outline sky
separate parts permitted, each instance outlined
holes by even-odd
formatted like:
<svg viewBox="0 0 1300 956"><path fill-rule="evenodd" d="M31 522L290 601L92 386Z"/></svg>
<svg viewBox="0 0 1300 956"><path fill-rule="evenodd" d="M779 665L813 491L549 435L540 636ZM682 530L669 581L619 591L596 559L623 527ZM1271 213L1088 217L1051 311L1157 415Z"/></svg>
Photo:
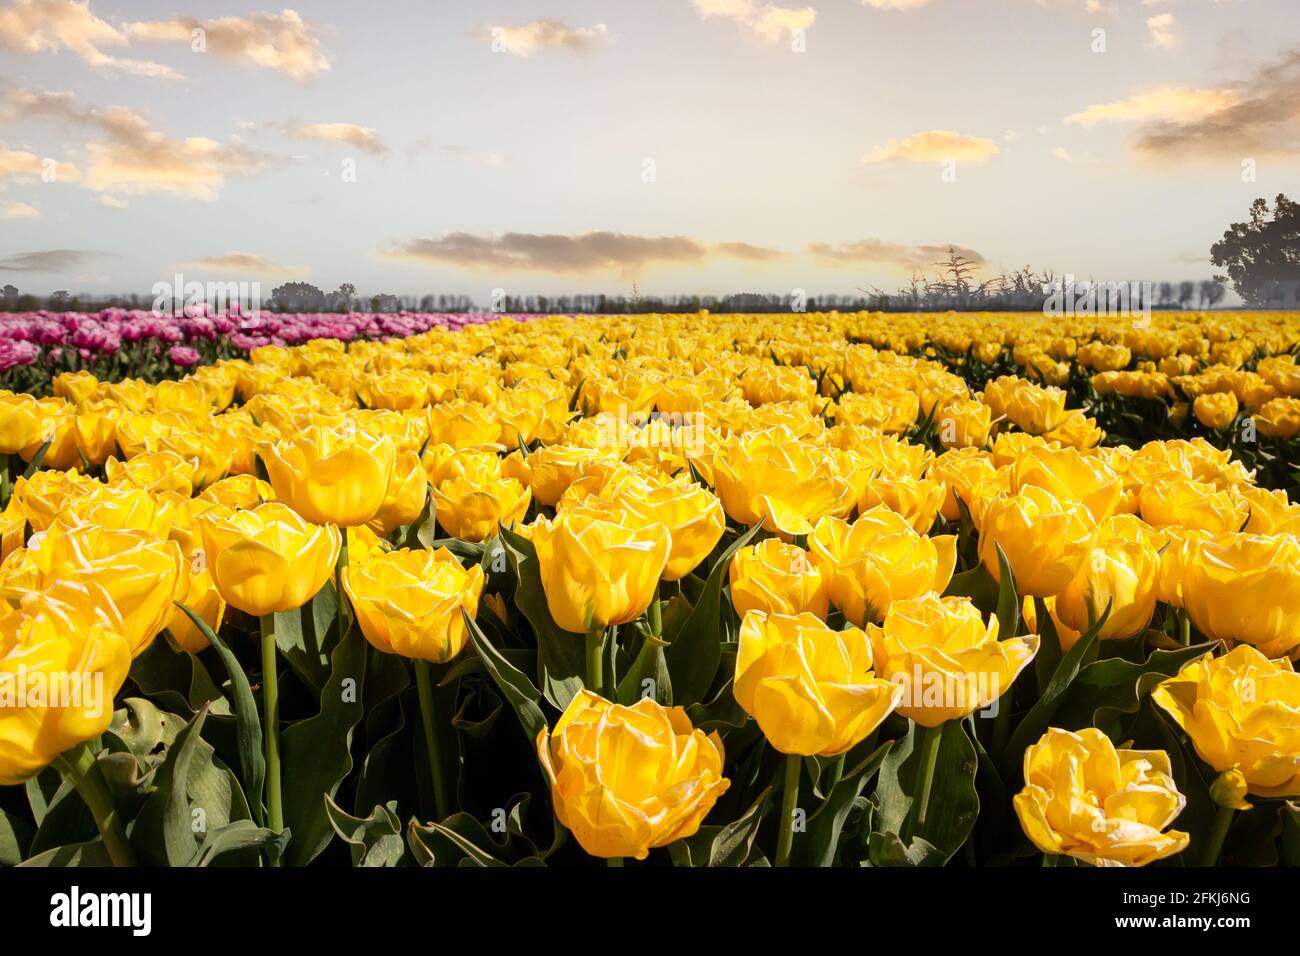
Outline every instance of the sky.
<svg viewBox="0 0 1300 956"><path fill-rule="evenodd" d="M603 292L617 294L835 293L902 286L916 269L931 275L950 244L982 264L985 276L1026 266L1103 281L1209 279L1208 248L1256 197L1300 192L1300 29L1298 0L582 0L308 0L287 8L256 2L0 0L0 281L30 292L146 293L160 280L309 282L329 291L348 281L363 293L509 295Z"/></svg>

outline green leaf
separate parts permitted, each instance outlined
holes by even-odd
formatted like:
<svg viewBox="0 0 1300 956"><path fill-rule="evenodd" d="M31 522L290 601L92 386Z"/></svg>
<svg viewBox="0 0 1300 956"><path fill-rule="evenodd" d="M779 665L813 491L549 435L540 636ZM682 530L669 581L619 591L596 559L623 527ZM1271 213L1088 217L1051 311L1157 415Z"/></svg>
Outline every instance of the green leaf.
<svg viewBox="0 0 1300 956"><path fill-rule="evenodd" d="M131 833L131 841L141 861L154 865L183 866L195 856L198 846L194 829L188 790L190 772L201 737L202 727L208 716L206 704L187 725L179 732L153 776L153 792L141 809Z"/></svg>
<svg viewBox="0 0 1300 956"><path fill-rule="evenodd" d="M510 664L486 638L471 617L462 609L471 640L476 652L483 661L489 674L515 710L530 746L534 745L538 735L546 725L546 719L539 705L541 694L525 674Z"/></svg>
<svg viewBox="0 0 1300 956"><path fill-rule="evenodd" d="M1003 753L997 756L1003 780L1013 786L1022 776L1021 758L1025 750L1040 738L1047 729L1071 684L1080 672L1084 661L1092 652L1098 640L1099 631L1109 616L1110 610L1109 604L1100 620L1079 638L1064 657L1037 701L1016 727Z"/></svg>
<svg viewBox="0 0 1300 956"><path fill-rule="evenodd" d="M672 706L671 676L668 671L664 649L667 644L646 632L634 663L626 671L617 686L616 696L619 703L632 706L642 695L643 683L647 678L653 682L653 699L664 706Z"/></svg>
<svg viewBox="0 0 1300 956"><path fill-rule="evenodd" d="M333 795L352 769L351 743L354 730L364 715L362 700L365 672L367 643L354 627L331 654L331 674L321 693L320 711L316 716L290 725L281 735L284 820L293 835L285 861L290 866L304 865L316 857L328 844L333 835L322 799L323 794Z"/></svg>
<svg viewBox="0 0 1300 956"><path fill-rule="evenodd" d="M34 832L25 819L0 809L0 866L15 866L26 856Z"/></svg>
<svg viewBox="0 0 1300 956"><path fill-rule="evenodd" d="M559 627L551 616L541 581L536 553L532 542L508 528L502 527L499 534L516 581L515 604L532 626L538 644L538 672L542 693L553 706L563 711L575 695L583 689L583 676L585 672L584 635L571 633Z"/></svg>
<svg viewBox="0 0 1300 956"><path fill-rule="evenodd" d="M994 542L999 564L999 585L996 616L999 622L999 640L1010 640L1018 635L1021 615L1020 602L1017 590L1013 571L1000 544Z"/></svg>
<svg viewBox="0 0 1300 956"><path fill-rule="evenodd" d="M298 610L274 613L274 633L277 650L289 665L290 669L316 694L320 693L330 674L329 656L337 642L337 636L334 632L337 616L337 596L332 580L326 583L307 605Z"/></svg>
<svg viewBox="0 0 1300 956"><path fill-rule="evenodd" d="M975 784L978 765L977 755L961 721L948 721L943 725L936 768L931 788L928 817L923 828L915 832L910 846L897 841L905 849L902 860L940 866L949 860L969 838L980 810L980 800ZM920 735L914 722L907 735L894 743L881 765L874 801L878 808L874 827L881 835L900 837L912 810L920 769ZM871 857L877 865L895 865L899 857L894 841L884 840L878 848L884 855Z"/></svg>
<svg viewBox="0 0 1300 956"><path fill-rule="evenodd" d="M290 832L287 828L279 833L259 826L251 820L239 820L209 831L195 854L186 865L192 867L210 867L217 859L233 854L246 855L245 851L255 851L266 849L272 858L281 858L290 839Z"/></svg>
<svg viewBox="0 0 1300 956"><path fill-rule="evenodd" d="M215 715L230 716L230 709L223 695L197 656L176 648L168 637L160 637L131 662L130 676L143 693L170 711L192 715L205 705L210 705L210 712Z"/></svg>
<svg viewBox="0 0 1300 956"><path fill-rule="evenodd" d="M997 609L1000 592L998 584L982 563L969 570L953 575L947 587L943 592L943 596L961 596L970 597L975 605L985 613L994 613Z"/></svg>
<svg viewBox="0 0 1300 956"><path fill-rule="evenodd" d="M722 591L733 555L757 535L762 526L760 521L739 537L715 561L703 590L686 620L677 632L666 636L670 642L666 655L675 700L682 705L696 704L704 699L714 681L721 657Z"/></svg>
<svg viewBox="0 0 1300 956"><path fill-rule="evenodd" d="M768 786L743 815L736 820L722 827L710 844L708 867L737 867L747 865L753 854L755 841L764 816L768 808L772 787Z"/></svg>
<svg viewBox="0 0 1300 956"><path fill-rule="evenodd" d="M17 865L24 867L56 867L61 868L74 867L109 868L114 864L99 838L88 841L56 847L32 857Z"/></svg>
<svg viewBox="0 0 1300 956"><path fill-rule="evenodd" d="M825 801L808 822L807 831L794 841L793 860L798 865L828 867L834 864L844 825L855 802L892 750L893 741L888 741L870 750L864 759L855 763L851 758L858 748L846 756L846 764L853 765L831 789Z"/></svg>
<svg viewBox="0 0 1300 956"><path fill-rule="evenodd" d="M1083 667L1069 687L1052 724L1067 730L1077 730L1092 725L1106 730L1105 725L1121 715L1136 713L1141 702L1155 685L1176 674L1185 664L1215 649L1217 641L1169 650L1156 649L1144 663L1137 663L1118 657L1105 659Z"/></svg>
<svg viewBox="0 0 1300 956"><path fill-rule="evenodd" d="M1035 621L1040 639L1039 648L1034 660L1036 686L1039 690L1046 688L1061 662L1063 654L1060 638L1054 620L1043 599L1035 598Z"/></svg>
<svg viewBox="0 0 1300 956"><path fill-rule="evenodd" d="M45 441L40 447L23 473L25 479L30 480L42 467L45 459L54 439L50 438Z"/></svg>
<svg viewBox="0 0 1300 956"><path fill-rule="evenodd" d="M238 749L243 777L241 781L255 821L260 824L263 820L262 794L266 771L261 725L255 700L247 676L235 656L199 615L178 601L177 605L204 635L221 659L229 675L235 706Z"/></svg>
<svg viewBox="0 0 1300 956"><path fill-rule="evenodd" d="M353 867L387 867L396 866L405 854L405 844L400 820L396 813L397 805L395 800L383 806L375 806L368 817L360 818L352 816L343 811L329 796L325 796L326 811L331 825L340 838L349 845Z"/></svg>

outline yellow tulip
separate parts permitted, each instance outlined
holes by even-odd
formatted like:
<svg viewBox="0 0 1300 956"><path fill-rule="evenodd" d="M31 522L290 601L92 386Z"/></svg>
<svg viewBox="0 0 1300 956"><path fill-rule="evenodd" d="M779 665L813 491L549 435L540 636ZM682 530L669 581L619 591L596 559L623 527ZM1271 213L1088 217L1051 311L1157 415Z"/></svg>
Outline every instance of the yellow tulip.
<svg viewBox="0 0 1300 956"><path fill-rule="evenodd" d="M466 570L451 552L441 548L434 550L403 550L373 554L361 562L350 563L343 571L343 587L354 608L361 631L372 645L385 653L442 664L458 655L469 638L461 610L475 619L484 583L483 569L476 564Z"/></svg>
<svg viewBox="0 0 1300 956"><path fill-rule="evenodd" d="M540 448L526 456L517 451L506 457L500 466L502 475L518 480L529 487L533 496L542 506L553 507L569 486L582 477L610 470L621 460L621 453L615 448L606 446L592 448L573 445L554 445Z"/></svg>
<svg viewBox="0 0 1300 956"><path fill-rule="evenodd" d="M537 554L540 577L552 617L560 628L575 633L587 633L633 620L647 609L668 561L672 540L668 529L660 524L644 525L612 512L576 507L560 512L553 521L539 517L531 536Z"/></svg>
<svg viewBox="0 0 1300 956"><path fill-rule="evenodd" d="M1174 782L1168 755L1163 751L1118 750L1106 735L1093 727L1075 733L1053 728L1024 753L1025 788L1012 800L1025 834L1043 853L1070 856L1097 866L1142 866L1184 851L1190 840L1188 833L1167 830L1187 803Z"/></svg>
<svg viewBox="0 0 1300 956"><path fill-rule="evenodd" d="M454 399L428 408L428 423L431 443L444 443L459 448L496 448L501 425L491 410L485 404L461 399Z"/></svg>
<svg viewBox="0 0 1300 956"><path fill-rule="evenodd" d="M973 447L950 450L936 457L925 474L932 481L943 484L948 489L939 512L948 522L957 522L962 514L957 503L959 497L969 512L974 512L972 489L978 482L997 475L989 453Z"/></svg>
<svg viewBox="0 0 1300 956"><path fill-rule="evenodd" d="M531 492L518 481L510 478L481 482L470 478L456 477L443 482L432 491L438 523L450 537L476 542L484 541L496 535L500 526L511 527L522 522L530 506Z"/></svg>
<svg viewBox="0 0 1300 956"><path fill-rule="evenodd" d="M106 480L110 484L131 486L154 492L170 491L189 497L193 490L190 466L181 455L173 451L159 451L139 454L124 462L110 456L105 465Z"/></svg>
<svg viewBox="0 0 1300 956"><path fill-rule="evenodd" d="M14 484L7 510L12 509L21 515L34 531L46 531L64 511L69 501L103 486L100 482L74 471L66 472L52 469L39 471L30 478L18 477Z"/></svg>
<svg viewBox="0 0 1300 956"><path fill-rule="evenodd" d="M57 519L58 523L66 525L87 524L113 530L133 530L145 532L153 538L165 538L169 536L176 514L176 504L169 499L132 486L94 484L80 494L67 500Z"/></svg>
<svg viewBox="0 0 1300 956"><path fill-rule="evenodd" d="M769 538L757 544L739 549L733 556L729 569L730 593L734 609L742 618L750 611L755 610L778 615L797 615L807 612L825 620L829 607L829 596L825 579L817 564L803 548L782 542L776 538Z"/></svg>
<svg viewBox="0 0 1300 956"><path fill-rule="evenodd" d="M1270 658L1296 655L1300 648L1300 539L1293 535L1256 535L1245 533L1232 533L1192 542L1182 556L1181 598L1193 625L1209 638L1253 645Z"/></svg>
<svg viewBox="0 0 1300 956"><path fill-rule="evenodd" d="M365 524L373 518L383 504L394 468L396 452L392 439L346 425L339 428L312 426L297 434L265 447L262 453L268 477L278 500L291 507L307 520L316 524L333 524L344 528Z"/></svg>
<svg viewBox="0 0 1300 956"><path fill-rule="evenodd" d="M979 548L981 560L996 580L1000 580L1000 571L995 544L1001 546L1011 567L1019 593L1023 596L1048 597L1059 593L1074 577L1091 552L1098 536L1097 524L1088 508L1080 502L1058 500L1048 491L1036 485L1026 485L1017 493L998 496L988 503L981 518Z"/></svg>
<svg viewBox="0 0 1300 956"><path fill-rule="evenodd" d="M671 537L671 547L663 578L670 581L678 580L691 572L710 554L721 538L725 528L725 516L719 500L706 489L685 478L660 484L652 482L626 482L614 492L613 504L634 522L644 525L662 525L668 529Z"/></svg>
<svg viewBox="0 0 1300 956"><path fill-rule="evenodd" d="M96 526L55 524L47 532L32 537L26 548L16 551L0 567L0 597L15 606L28 594L37 593L63 582L83 589L84 600L107 598L123 622L119 632L129 643L133 655L142 653L171 617L174 602L181 594L185 585L180 548L174 541L159 540L145 531L104 529Z"/></svg>
<svg viewBox="0 0 1300 956"><path fill-rule="evenodd" d="M730 784L723 774L724 751L720 737L693 728L682 707L667 708L646 697L630 707L614 704L585 690L577 693L550 733L543 727L535 744L549 782L556 816L589 855L605 858L622 857L646 858L649 850L695 834L706 815Z"/></svg>
<svg viewBox="0 0 1300 956"><path fill-rule="evenodd" d="M1039 637L1033 634L999 641L997 617L991 618L986 626L981 613L967 597L941 597L935 593L893 602L882 624L867 627L880 675L898 684L904 691L897 711L923 727L932 728L950 720L958 720L999 700L1038 651Z"/></svg>
<svg viewBox="0 0 1300 956"><path fill-rule="evenodd" d="M904 517L918 533L925 534L931 529L947 497L947 489L942 483L925 478L915 478L909 475L899 475L892 477L880 476L871 480L858 500L859 512L864 513L881 505Z"/></svg>
<svg viewBox="0 0 1300 956"><path fill-rule="evenodd" d="M938 413L935 420L940 441L946 449L973 447L982 448L988 443L992 427L992 411L979 400L970 399L953 403Z"/></svg>
<svg viewBox="0 0 1300 956"><path fill-rule="evenodd" d="M413 523L420 517L428 496L429 484L417 452L408 450L398 453L383 502L373 518L366 524L380 536L387 536L400 527Z"/></svg>
<svg viewBox="0 0 1300 956"><path fill-rule="evenodd" d="M1105 521L1114 514L1123 496L1123 484L1118 474L1100 457L1085 454L1072 447L1037 447L1029 450L1017 459L1011 467L1011 488L1014 493L1027 486L1038 486L1051 492L1059 500L1079 501L1085 505L1097 522Z"/></svg>
<svg viewBox="0 0 1300 956"><path fill-rule="evenodd" d="M253 508L266 501L275 500L275 492L270 484L252 474L235 474L217 481L208 486L197 496L199 500L219 505L231 510Z"/></svg>
<svg viewBox="0 0 1300 956"><path fill-rule="evenodd" d="M1250 793L1263 798L1300 796L1300 674L1295 673L1288 659L1273 661L1251 646L1240 645L1221 658L1209 653L1185 666L1179 674L1161 683L1152 693L1152 700L1169 714L1188 735L1198 755L1218 773L1238 770L1244 777Z"/></svg>
<svg viewBox="0 0 1300 956"><path fill-rule="evenodd" d="M846 752L873 732L898 704L903 688L873 674L873 650L863 631L854 627L835 632L809 612L796 616L772 615L754 609L745 615L741 625L733 691L737 703L754 718L773 747L786 754L833 756Z"/></svg>
<svg viewBox="0 0 1300 956"><path fill-rule="evenodd" d="M852 524L837 518L822 518L809 539L809 547L825 581L830 599L851 623L861 627L872 621L881 621L895 600L917 597L932 591L943 591L951 579L956 560L956 536L947 535L930 538L917 533L904 517L884 507L877 507L866 512Z"/></svg>
<svg viewBox="0 0 1300 956"><path fill-rule="evenodd" d="M713 463L716 491L727 513L738 522L749 525L762 521L765 529L789 535L801 535L811 532L816 521L827 514L843 516L853 507L852 486L837 473L833 458L827 449L796 440L784 430L772 430L729 439L718 452Z"/></svg>
<svg viewBox="0 0 1300 956"><path fill-rule="evenodd" d="M342 545L338 529L332 525L319 526L307 523L296 511L279 502L269 502L252 509L228 512L216 507L198 516L209 571L220 595L229 605L254 616L294 610L309 602L331 576Z"/></svg>
<svg viewBox="0 0 1300 956"><path fill-rule="evenodd" d="M25 540L26 518L12 503L0 512L0 562L12 553L23 546Z"/></svg>
<svg viewBox="0 0 1300 956"><path fill-rule="evenodd" d="M1181 476L1158 480L1143 487L1139 497L1141 518L1152 526L1158 528L1174 525L1193 530L1202 530L1214 533L1234 532L1240 530L1247 520L1249 505L1225 490L1220 490L1206 482L1189 479Z"/></svg>
<svg viewBox="0 0 1300 956"><path fill-rule="evenodd" d="M1099 640L1122 640L1132 638L1144 632L1153 617L1158 598L1160 558L1155 548L1145 541L1127 541L1117 538L1101 542L1082 564L1078 573L1056 598L1055 607L1061 619L1072 632L1086 632L1109 609L1109 614L1098 632ZM1061 640L1062 650L1067 650L1074 643Z"/></svg>
<svg viewBox="0 0 1300 956"><path fill-rule="evenodd" d="M1231 426L1236 419L1239 409L1238 397L1229 391L1196 396L1191 409L1198 420L1208 428L1221 431Z"/></svg>
<svg viewBox="0 0 1300 956"><path fill-rule="evenodd" d="M114 698L126 679L131 663L131 646L120 633L121 619L114 614L110 600L94 597L87 601L73 587L53 586L48 593L31 595L19 609L0 616L0 785L11 786L28 780L67 750L84 741L99 737L112 723ZM72 597L76 604L63 602L65 597Z"/></svg>

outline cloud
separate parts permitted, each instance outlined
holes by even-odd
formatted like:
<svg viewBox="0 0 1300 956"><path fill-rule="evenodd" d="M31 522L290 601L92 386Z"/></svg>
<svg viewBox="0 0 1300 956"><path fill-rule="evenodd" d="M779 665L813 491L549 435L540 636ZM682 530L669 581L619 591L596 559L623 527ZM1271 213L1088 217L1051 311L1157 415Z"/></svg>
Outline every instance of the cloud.
<svg viewBox="0 0 1300 956"><path fill-rule="evenodd" d="M60 249L13 254L0 259L0 272L67 272L76 269L93 257L91 253L77 250Z"/></svg>
<svg viewBox="0 0 1300 956"><path fill-rule="evenodd" d="M388 147L379 140L375 129L348 123L319 123L315 124L289 124L285 131L291 136L302 139L312 139L327 142L340 143L374 155L383 155L389 152Z"/></svg>
<svg viewBox="0 0 1300 956"><path fill-rule="evenodd" d="M1160 87L1138 93L1123 100L1090 105L1085 110L1066 116L1063 122L1087 126L1110 121L1154 120L1180 122L1189 122L1202 118L1239 102L1239 93L1227 88L1200 88Z"/></svg>
<svg viewBox="0 0 1300 956"><path fill-rule="evenodd" d="M1140 93L1120 102L1094 105L1066 120L1088 125L1104 121L1139 121L1133 148L1140 158L1157 162L1234 159L1258 155L1300 155L1300 49L1293 49L1246 79L1207 89L1164 88Z"/></svg>
<svg viewBox="0 0 1300 956"><path fill-rule="evenodd" d="M123 210L129 207L128 201L109 194L101 194L96 196L94 201L98 204L116 210Z"/></svg>
<svg viewBox="0 0 1300 956"><path fill-rule="evenodd" d="M938 162L948 160L975 162L986 160L998 154L1000 150L993 141L985 138L960 134L954 131L934 130L919 133L901 140L894 140L864 156L862 161L871 163L897 160L911 162Z"/></svg>
<svg viewBox="0 0 1300 956"><path fill-rule="evenodd" d="M741 27L767 42L776 42L791 37L796 31L809 29L814 23L818 14L814 7L784 7L771 2L760 3L755 0L691 0L695 9L702 19L722 18L731 20Z"/></svg>
<svg viewBox="0 0 1300 956"><path fill-rule="evenodd" d="M1072 158L1067 149L1061 146L1057 146L1050 149L1050 154L1055 158L1064 162L1070 162Z"/></svg>
<svg viewBox="0 0 1300 956"><path fill-rule="evenodd" d="M518 56L530 56L540 50L549 49L561 49L580 54L588 53L606 40L608 33L606 24L598 24L592 27L572 27L559 21L541 20L518 26L490 25L484 31L496 49Z"/></svg>
<svg viewBox="0 0 1300 956"><path fill-rule="evenodd" d="M1181 44L1181 32L1174 15L1170 13L1165 13L1148 18L1146 22L1150 36L1150 44L1159 49L1172 49Z"/></svg>
<svg viewBox="0 0 1300 956"><path fill-rule="evenodd" d="M74 95L64 92L33 92L16 88L7 95L5 114L10 118L45 117L63 121L101 136L103 140L86 144L89 161L82 184L92 191L119 194L166 193L190 199L215 201L227 175L256 171L264 164L261 157L240 145L226 145L206 137L172 138L152 128L144 116L126 107L88 108L80 106Z"/></svg>
<svg viewBox="0 0 1300 956"><path fill-rule="evenodd" d="M657 264L704 265L713 257L733 258L749 261L766 261L784 255L776 251L744 243L709 244L694 238L682 236L653 237L611 232L590 232L578 234L549 234L507 233L497 236L483 236L466 233L451 233L440 239L414 239L392 245L380 252L381 256L391 260L476 269L574 274L608 271L630 274L644 267Z"/></svg>
<svg viewBox="0 0 1300 956"><path fill-rule="evenodd" d="M758 262L766 262L775 261L786 258L787 254L780 250L755 245L743 242L727 242L718 244L714 248L715 252L720 255L747 261Z"/></svg>
<svg viewBox="0 0 1300 956"><path fill-rule="evenodd" d="M93 13L87 0L14 0L0 11L0 48L31 54L68 51L93 67L156 78L175 79L181 75L166 64L111 55L104 50L128 48L137 42L182 44L193 52L211 53L218 58L256 64L302 80L331 68L321 49L314 27L293 10L203 21L188 17L115 25Z"/></svg>
<svg viewBox="0 0 1300 956"><path fill-rule="evenodd" d="M10 179L18 181L30 181L53 172L53 182L77 182L81 177L81 171L75 166L39 156L29 152L12 150L0 147L0 185Z"/></svg>
<svg viewBox="0 0 1300 956"><path fill-rule="evenodd" d="M14 0L9 6L0 8L0 48L23 53L55 53L66 50L93 67L120 71L141 76L175 79L180 75L163 64L113 56L101 48L122 48L129 45L130 39L126 32L95 15L87 4L71 0Z"/></svg>
<svg viewBox="0 0 1300 956"><path fill-rule="evenodd" d="M955 245L907 245L887 242L877 239L865 239L841 244L815 243L808 246L808 251L822 266L837 267L854 267L867 264L885 265L906 271L927 270L947 258L950 249L980 266L986 263L985 257L973 249Z"/></svg>
<svg viewBox="0 0 1300 956"><path fill-rule="evenodd" d="M0 202L0 220L33 219L42 219L40 212L37 208L26 203L14 201Z"/></svg>
<svg viewBox="0 0 1300 956"><path fill-rule="evenodd" d="M285 9L279 14L257 13L247 17L232 16L206 21L183 17L168 20L127 24L126 31L130 38L158 42L178 42L193 46L197 42L195 30L199 32L204 51L223 59L249 63L280 72L300 81L330 70L330 62L321 49L316 29L293 10Z"/></svg>
<svg viewBox="0 0 1300 956"><path fill-rule="evenodd" d="M310 271L302 267L278 264L257 254L234 250L218 255L198 258L182 264L173 268L209 273L246 274L278 278L291 278L305 275Z"/></svg>

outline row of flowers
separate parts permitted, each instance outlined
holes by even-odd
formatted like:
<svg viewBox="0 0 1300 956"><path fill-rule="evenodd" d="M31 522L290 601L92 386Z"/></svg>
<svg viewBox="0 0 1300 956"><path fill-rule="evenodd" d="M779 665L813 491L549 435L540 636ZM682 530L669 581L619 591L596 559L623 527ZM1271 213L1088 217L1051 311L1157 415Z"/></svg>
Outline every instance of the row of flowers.
<svg viewBox="0 0 1300 956"><path fill-rule="evenodd" d="M499 315L407 312L395 313L306 313L286 314L258 311L213 312L206 309L191 309L179 314L109 308L96 313L40 312L0 314L0 385L16 390L46 392L53 376L69 370L89 370L103 377L177 378L196 365L247 354L250 350L267 345L297 345L321 338L347 342L358 339L377 340L409 337L437 328L453 329L498 319Z"/></svg>
<svg viewBox="0 0 1300 956"><path fill-rule="evenodd" d="M1177 856L1276 862L1299 823L1300 687L1291 663L1300 653L1300 507L1206 435L1120 445L1097 420L1103 397L1008 374L967 385L979 342L959 339L969 317L938 317L922 342L865 342L867 317L827 315L545 319L433 330L399 340L261 347L170 382L102 381L86 371L57 376L50 399L0 393L0 453L7 457L0 571L0 672L12 687L35 672L93 674L117 706L91 709L27 702L0 710L0 783L64 772L96 815L99 833L74 833L85 861L181 863L214 858L301 864L338 855L364 865L665 860L679 865L1009 863L1040 853L1045 861L1137 866ZM1238 315L1203 323L1199 376L1228 374L1229 344L1251 339L1250 370L1287 386L1291 338L1275 336L1277 317ZM210 791L175 775L201 741L230 801L214 809ZM220 824L178 847L159 836L167 820L198 807ZM0 807L44 854L59 842L9 790ZM1118 327L1076 349L1089 356L1129 334Z"/></svg>

